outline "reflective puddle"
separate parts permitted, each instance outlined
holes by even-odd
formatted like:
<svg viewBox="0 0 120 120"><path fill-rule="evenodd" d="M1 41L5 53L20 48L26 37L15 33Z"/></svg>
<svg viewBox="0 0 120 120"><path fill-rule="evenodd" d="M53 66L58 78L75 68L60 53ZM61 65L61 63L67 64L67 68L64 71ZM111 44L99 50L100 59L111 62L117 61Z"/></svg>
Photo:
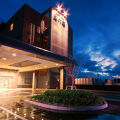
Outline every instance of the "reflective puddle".
<svg viewBox="0 0 120 120"><path fill-rule="evenodd" d="M5 111L1 110L0 111L0 120L20 120L20 119L13 115L12 115Z"/></svg>

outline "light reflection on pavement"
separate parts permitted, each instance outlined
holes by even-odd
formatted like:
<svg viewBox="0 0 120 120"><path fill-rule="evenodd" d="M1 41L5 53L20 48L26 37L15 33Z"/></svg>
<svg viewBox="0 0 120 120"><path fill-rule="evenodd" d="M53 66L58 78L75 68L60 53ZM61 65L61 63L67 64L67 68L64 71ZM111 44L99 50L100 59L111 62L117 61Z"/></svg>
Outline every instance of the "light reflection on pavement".
<svg viewBox="0 0 120 120"><path fill-rule="evenodd" d="M37 108L28 104L23 101L25 99L27 99L34 94L40 94L43 92L39 91L30 91L26 90L22 91L18 90L17 91L13 90L14 91L8 91L0 92L0 106L4 107L5 108L22 117L27 119L28 120L109 120L111 118L113 120L120 120L120 115L117 115L105 113L104 112L102 113L90 115L83 115L79 114L73 115L67 115L63 113L64 114L58 114L44 111L44 110ZM19 118L15 117L15 116L8 113L6 111L0 110L0 120L20 120Z"/></svg>

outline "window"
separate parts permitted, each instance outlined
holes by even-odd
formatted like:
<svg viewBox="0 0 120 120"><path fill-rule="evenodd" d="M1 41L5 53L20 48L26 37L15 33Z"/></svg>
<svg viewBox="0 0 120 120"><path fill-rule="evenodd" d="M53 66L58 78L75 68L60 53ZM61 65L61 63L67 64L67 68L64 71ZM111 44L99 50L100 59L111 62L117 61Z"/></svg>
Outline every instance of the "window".
<svg viewBox="0 0 120 120"><path fill-rule="evenodd" d="M41 24L41 32L42 34L45 30L45 23L42 19Z"/></svg>
<svg viewBox="0 0 120 120"><path fill-rule="evenodd" d="M37 26L37 33L40 34L40 28L41 27Z"/></svg>
<svg viewBox="0 0 120 120"><path fill-rule="evenodd" d="M14 26L13 22L10 26L10 31L12 31Z"/></svg>
<svg viewBox="0 0 120 120"><path fill-rule="evenodd" d="M35 24L30 23L30 45L34 44L35 32Z"/></svg>

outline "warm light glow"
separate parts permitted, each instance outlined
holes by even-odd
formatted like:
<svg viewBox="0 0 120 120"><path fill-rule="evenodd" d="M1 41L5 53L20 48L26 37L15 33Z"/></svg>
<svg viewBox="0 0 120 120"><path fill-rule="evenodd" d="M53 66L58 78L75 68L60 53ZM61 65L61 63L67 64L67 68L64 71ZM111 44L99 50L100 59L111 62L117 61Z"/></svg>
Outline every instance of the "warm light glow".
<svg viewBox="0 0 120 120"><path fill-rule="evenodd" d="M69 15L68 10L64 10L63 15L66 17Z"/></svg>
<svg viewBox="0 0 120 120"><path fill-rule="evenodd" d="M56 29L56 26L53 27Z"/></svg>
<svg viewBox="0 0 120 120"><path fill-rule="evenodd" d="M18 69L20 70L22 68L19 67Z"/></svg>
<svg viewBox="0 0 120 120"><path fill-rule="evenodd" d="M47 68L46 64L44 67Z"/></svg>
<svg viewBox="0 0 120 120"><path fill-rule="evenodd" d="M16 54L15 53L12 54L15 58Z"/></svg>
<svg viewBox="0 0 120 120"><path fill-rule="evenodd" d="M68 11L70 10L65 10L65 9L61 7L63 7L63 3L61 4L57 4L56 10L60 12L65 16L63 17L67 17L69 15Z"/></svg>
<svg viewBox="0 0 120 120"><path fill-rule="evenodd" d="M56 64L57 67L59 64Z"/></svg>
<svg viewBox="0 0 120 120"><path fill-rule="evenodd" d="M10 31L14 30L13 29L14 24L12 23L10 26Z"/></svg>
<svg viewBox="0 0 120 120"><path fill-rule="evenodd" d="M60 12L61 12L63 4L59 5L61 4L57 4L57 8L56 9Z"/></svg>
<svg viewBox="0 0 120 120"><path fill-rule="evenodd" d="M3 59L4 60L6 60L5 56Z"/></svg>

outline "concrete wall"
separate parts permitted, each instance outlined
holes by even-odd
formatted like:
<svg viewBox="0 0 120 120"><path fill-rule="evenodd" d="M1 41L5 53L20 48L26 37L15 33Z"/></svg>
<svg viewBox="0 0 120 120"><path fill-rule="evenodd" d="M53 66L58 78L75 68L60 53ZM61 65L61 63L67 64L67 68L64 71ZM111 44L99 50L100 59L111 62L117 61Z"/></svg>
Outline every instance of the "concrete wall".
<svg viewBox="0 0 120 120"><path fill-rule="evenodd" d="M0 69L0 77L5 78L3 79L7 78L8 82L8 87L9 89L13 89L17 88L18 72L17 71L4 69Z"/></svg>

